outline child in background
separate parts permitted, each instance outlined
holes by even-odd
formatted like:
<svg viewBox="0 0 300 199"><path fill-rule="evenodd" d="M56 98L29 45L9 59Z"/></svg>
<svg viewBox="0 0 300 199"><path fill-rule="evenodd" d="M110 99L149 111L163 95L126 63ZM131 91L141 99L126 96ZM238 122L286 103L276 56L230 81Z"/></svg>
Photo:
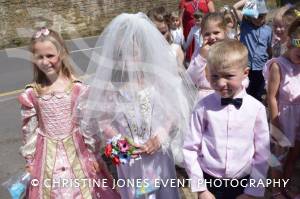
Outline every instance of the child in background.
<svg viewBox="0 0 300 199"><path fill-rule="evenodd" d="M227 37L231 39L239 39L239 35L240 31L239 30L237 16L235 12L234 8L227 5L226 4L223 8L224 19L227 25L226 24L227 30Z"/></svg>
<svg viewBox="0 0 300 199"><path fill-rule="evenodd" d="M86 91L86 86L76 79L72 71L72 67L69 62L69 54L62 38L58 33L50 29L42 28L34 34L31 40L30 47L33 57L34 82L26 87L25 91L19 96L19 101L21 105L21 113L23 122L22 127L24 138L24 144L20 149L22 155L26 160L26 169L30 173L32 178L39 180L40 184L37 186L29 186L26 198L120 198L118 194L109 187L105 188L103 187L89 186L82 180L91 179L108 179L110 176L106 170L104 162L102 160L100 168L94 155L95 143L94 137L90 137L79 129L79 121L75 121L74 104L80 92ZM43 186L43 180L48 180L58 182L62 180L68 180L68 184L51 184L51 186ZM80 186L75 186L72 182L73 179L78 180Z"/></svg>
<svg viewBox="0 0 300 199"><path fill-rule="evenodd" d="M288 25L283 22L283 15L286 11L288 9L285 5L285 7L280 8L275 15L275 16L273 19L273 29L272 48L272 56L274 57L278 57L282 55L286 50L286 41L287 37L286 32L286 28Z"/></svg>
<svg viewBox="0 0 300 199"><path fill-rule="evenodd" d="M193 58L195 55L195 53L199 51L199 49L202 45L203 40L201 34L201 25L203 14L201 11L197 11L193 14L194 18L195 24L191 29L188 35L186 42L185 42L183 47L185 51L187 50L192 43L194 43L194 47Z"/></svg>
<svg viewBox="0 0 300 199"><path fill-rule="evenodd" d="M193 82L199 90L200 97L202 97L213 92L213 90L210 85L206 77L206 60L207 54L211 46L218 41L225 39L227 34L226 31L226 24L222 14L220 13L210 13L205 15L202 21L201 26L201 34L203 38L203 45L198 51L192 59L189 66L187 70L188 75L190 76Z"/></svg>
<svg viewBox="0 0 300 199"><path fill-rule="evenodd" d="M295 19L300 16L300 12L297 12L300 7L296 3L296 5L291 7L287 6L287 5L279 9L279 10L276 14L273 20L273 32L272 49L273 57L278 57L282 55L288 49L286 48L287 42L287 30L288 28Z"/></svg>
<svg viewBox="0 0 300 199"><path fill-rule="evenodd" d="M148 11L148 17L150 18L157 28L165 38L170 45L172 51L174 55L175 55L178 62L179 66L183 66L184 62L184 54L182 50L181 46L173 42L173 38L169 28L170 24L170 17L167 13L165 8L163 7L156 7Z"/></svg>
<svg viewBox="0 0 300 199"><path fill-rule="evenodd" d="M257 9L259 14L258 18L244 16L240 10L237 10L238 16L241 22L240 31L240 41L248 48L249 54L249 60L248 67L250 68L249 75L249 79L250 81L247 90L248 93L260 101L262 101L262 96L265 92L265 82L262 73L263 67L267 61L272 55L272 28L265 24L266 16L268 12L264 0L260 0L261 3L257 4ZM241 0L234 5L235 9L243 7L247 0Z"/></svg>
<svg viewBox="0 0 300 199"><path fill-rule="evenodd" d="M173 43L174 43L180 46L183 46L184 42L184 38L183 31L180 18L179 13L178 11L172 11L170 15L170 24L169 28L173 39Z"/></svg>
<svg viewBox="0 0 300 199"><path fill-rule="evenodd" d="M283 55L268 61L263 72L267 82L267 97L270 110L271 127L271 132L274 139L274 145L271 150L281 163L278 167L272 167L272 177L278 179L284 178L285 179L290 179L294 173L295 164L300 153L300 123L299 125L300 117L300 92L299 88L300 82L300 18L297 18L290 26L288 30L287 46L287 50ZM273 192L273 197L281 199L284 198L300 198L300 194L297 195L286 189L283 189L279 187L274 187Z"/></svg>
<svg viewBox="0 0 300 199"><path fill-rule="evenodd" d="M242 83L248 74L249 68L247 67L248 59L248 52L245 46L236 40L225 40L216 43L211 48L208 54L207 60L208 76L210 83L215 92L207 96L198 102L194 109L190 124L191 130L185 137L183 149L187 172L191 180L191 186L192 192L198 192L198 199L242 199L260 197L264 196L264 186L257 186L258 180L265 180L268 168L269 148L269 134L268 125L265 107L261 103L251 96L247 94ZM237 179L240 183L254 178L256 186L247 186L245 189L241 184L237 187L225 186L225 179ZM222 180L222 186L214 187L214 180ZM204 183L204 179L209 180L213 180L209 187Z"/></svg>

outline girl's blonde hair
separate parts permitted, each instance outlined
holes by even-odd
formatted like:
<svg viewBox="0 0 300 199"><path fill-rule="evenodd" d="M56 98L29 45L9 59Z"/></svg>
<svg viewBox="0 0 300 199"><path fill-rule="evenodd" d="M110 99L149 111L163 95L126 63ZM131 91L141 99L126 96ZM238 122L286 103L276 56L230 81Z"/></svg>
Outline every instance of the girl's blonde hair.
<svg viewBox="0 0 300 199"><path fill-rule="evenodd" d="M297 17L292 23L289 27L288 32L288 36L292 39L300 39L300 17Z"/></svg>
<svg viewBox="0 0 300 199"><path fill-rule="evenodd" d="M224 19L226 23L227 24L231 22L234 24L234 29L237 29L238 23L237 17L235 11L234 13L234 8L230 7L227 8L226 6L226 10L225 8L223 13Z"/></svg>
<svg viewBox="0 0 300 199"><path fill-rule="evenodd" d="M30 52L34 55L35 53L35 49L34 47L37 42L43 42L48 41L52 43L56 48L59 54L59 58L61 62L61 67L60 69L63 75L72 81L73 81L74 77L74 72L70 63L69 58L69 52L62 37L55 31L51 29L43 28L41 28L33 34L29 47ZM33 62L33 81L36 85L38 91L41 91L41 88L49 83L49 81L46 75L39 69L37 65ZM41 34L41 30L46 30L47 34Z"/></svg>
<svg viewBox="0 0 300 199"><path fill-rule="evenodd" d="M217 26L225 31L226 31L226 28L227 24L224 18L224 15L220 13L216 13L216 12L214 13L209 13L205 15L204 16L201 23L201 32L205 32L204 31L208 25L209 23L213 22L217 22Z"/></svg>

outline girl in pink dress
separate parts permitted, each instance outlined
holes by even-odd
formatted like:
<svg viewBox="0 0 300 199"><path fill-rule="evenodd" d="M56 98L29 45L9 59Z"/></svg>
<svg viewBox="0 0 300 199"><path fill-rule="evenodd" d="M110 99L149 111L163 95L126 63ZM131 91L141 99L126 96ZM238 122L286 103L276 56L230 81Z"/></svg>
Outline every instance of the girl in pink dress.
<svg viewBox="0 0 300 199"><path fill-rule="evenodd" d="M68 61L68 51L60 35L56 32L46 28L42 28L34 34L31 40L30 49L33 55L34 84L26 86L25 90L19 97L19 101L21 105L21 113L23 122L22 127L24 139L24 144L20 149L21 154L26 160L26 169L31 175L32 179L37 179L38 183L31 183L28 188L26 198L74 198L78 199L97 198L120 198L118 194L110 188L111 184L111 178L102 160L96 160L94 153L96 139L89 136L79 129L79 121L75 121L76 116L73 110L77 110L74 104L80 93L87 91L87 87L80 82L75 80L70 63Z"/></svg>
<svg viewBox="0 0 300 199"><path fill-rule="evenodd" d="M291 25L288 31L287 51L281 56L277 58L274 58L268 61L264 69L264 76L267 82L267 98L270 109L271 131L274 142L273 153L277 159L272 159L278 162L272 161L272 172L273 178L281 179L282 178L290 179L293 174L294 167L300 152L300 92L299 88L300 82L300 20L298 17ZM300 194L296 197L290 191L282 190L278 187L274 187L273 194L274 198L300 198Z"/></svg>

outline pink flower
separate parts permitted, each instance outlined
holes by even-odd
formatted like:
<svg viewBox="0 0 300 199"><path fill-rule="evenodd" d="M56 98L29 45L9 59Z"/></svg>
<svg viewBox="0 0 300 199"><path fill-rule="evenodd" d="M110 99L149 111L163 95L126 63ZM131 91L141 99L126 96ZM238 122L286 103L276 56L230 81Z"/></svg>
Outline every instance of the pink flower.
<svg viewBox="0 0 300 199"><path fill-rule="evenodd" d="M120 140L117 142L118 148L119 148L121 152L126 153L129 149L129 142L128 144L127 140L123 139L124 140Z"/></svg>

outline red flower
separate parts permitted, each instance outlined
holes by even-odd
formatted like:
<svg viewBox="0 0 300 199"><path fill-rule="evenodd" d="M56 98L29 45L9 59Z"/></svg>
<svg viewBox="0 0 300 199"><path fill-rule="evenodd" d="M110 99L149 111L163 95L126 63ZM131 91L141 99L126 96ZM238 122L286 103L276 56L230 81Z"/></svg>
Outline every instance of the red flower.
<svg viewBox="0 0 300 199"><path fill-rule="evenodd" d="M105 148L105 152L104 153L106 157L110 157L112 152L112 145L111 144L107 144Z"/></svg>
<svg viewBox="0 0 300 199"><path fill-rule="evenodd" d="M115 156L114 156L112 160L115 165L119 165L120 164L120 160L119 157Z"/></svg>

